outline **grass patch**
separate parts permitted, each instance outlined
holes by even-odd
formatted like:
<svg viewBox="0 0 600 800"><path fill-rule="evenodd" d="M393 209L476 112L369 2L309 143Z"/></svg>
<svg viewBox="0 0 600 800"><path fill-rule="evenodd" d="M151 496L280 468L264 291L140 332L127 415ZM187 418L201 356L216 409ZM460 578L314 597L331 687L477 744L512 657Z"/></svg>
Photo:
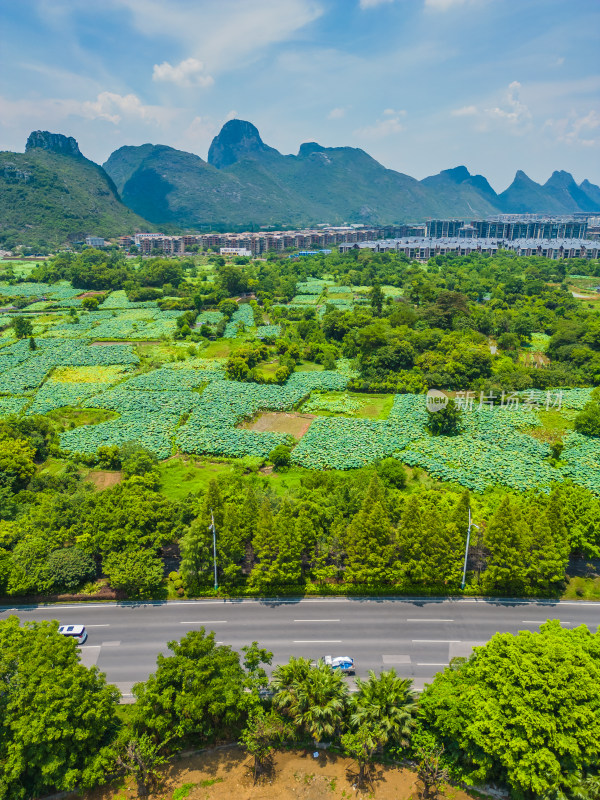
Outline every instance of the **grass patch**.
<svg viewBox="0 0 600 800"><path fill-rule="evenodd" d="M352 392L340 392L332 391L315 394L302 406L301 411L327 417L340 417L382 420L387 419L392 408L395 395L389 394L371 394ZM345 397L349 402L350 409L342 411ZM332 408L327 408L330 403ZM322 402L322 408L318 406Z"/></svg>
<svg viewBox="0 0 600 800"><path fill-rule="evenodd" d="M66 460L53 457L49 457L44 463L42 468L38 469L40 474L47 474L54 477L58 477L64 474L67 462Z"/></svg>
<svg viewBox="0 0 600 800"><path fill-rule="evenodd" d="M541 441L551 444L563 438L566 433L573 429L575 423L565 418L558 410L542 410L537 412L541 422L541 425L529 429L525 429L524 432L533 437Z"/></svg>
<svg viewBox="0 0 600 800"><path fill-rule="evenodd" d="M600 601L600 577L593 578L581 577L571 577L561 599L570 600L585 600Z"/></svg>
<svg viewBox="0 0 600 800"><path fill-rule="evenodd" d="M277 371L280 367L280 363L277 361L273 363L262 363L257 365L255 369L258 374L266 378L274 378Z"/></svg>
<svg viewBox="0 0 600 800"><path fill-rule="evenodd" d="M245 343L241 340L235 339L220 339L210 343L198 354L204 358L227 358L241 346Z"/></svg>
<svg viewBox="0 0 600 800"><path fill-rule="evenodd" d="M162 462L158 466L160 478L161 491L169 500L181 500L191 493L195 494L201 491L205 491L211 479L215 478L220 474L233 471L231 461L218 462L207 459L197 461L178 456Z"/></svg>
<svg viewBox="0 0 600 800"><path fill-rule="evenodd" d="M323 364L317 364L313 362L307 361L302 361L297 363L294 372L316 372L325 370Z"/></svg>
<svg viewBox="0 0 600 800"><path fill-rule="evenodd" d="M295 467L291 467L278 472L274 470L264 478L277 494L284 497L288 494L290 489L297 490L303 485L304 478L309 471L301 467Z"/></svg>
<svg viewBox="0 0 600 800"><path fill-rule="evenodd" d="M47 412L46 416L52 420L58 427L63 429L96 424L110 420L115 419L119 416L117 413L103 409L82 409L70 407L66 407Z"/></svg>

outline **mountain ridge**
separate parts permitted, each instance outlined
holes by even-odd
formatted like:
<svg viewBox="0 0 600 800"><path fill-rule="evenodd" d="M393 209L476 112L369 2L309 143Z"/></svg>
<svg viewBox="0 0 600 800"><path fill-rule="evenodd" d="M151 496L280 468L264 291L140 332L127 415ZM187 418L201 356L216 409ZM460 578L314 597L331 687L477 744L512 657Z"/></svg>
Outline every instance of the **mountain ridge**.
<svg viewBox="0 0 600 800"><path fill-rule="evenodd" d="M28 138L25 153L0 152L0 246L10 248L20 244L43 248L52 247L81 239L90 234L111 237L150 227L149 223L140 217L122 202L114 182L101 166L83 157L75 138L45 131L33 131Z"/></svg>
<svg viewBox="0 0 600 800"><path fill-rule="evenodd" d="M557 169L543 185L535 182L519 169L509 187L497 194L483 175L473 174L463 164L419 180L404 173L386 168L360 147L325 147L314 141L301 143L297 155L284 155L264 142L253 123L231 119L212 141L207 162L195 154L160 144L126 145L114 151L102 167L84 156L74 138L46 131L33 131L27 139L25 153L0 152L0 245L33 244L54 246L95 234L109 238L145 229L172 233L188 230L253 229L262 225L297 227L325 222L375 225L423 222L427 218L475 219L501 213L545 213L561 215L584 211L600 211L600 187L586 179L578 185L571 174Z"/></svg>
<svg viewBox="0 0 600 800"><path fill-rule="evenodd" d="M141 153L130 147L117 149L103 165L130 207L158 224L169 222L188 227L211 224L218 220L221 225L300 224L355 222L378 224L421 221L428 217L477 218L499 213L544 213L563 214L600 209L600 188L587 181L578 186L570 174L558 171L543 185L537 183L520 170L504 192L497 194L484 176L470 173L464 165L445 170L419 181L406 174L384 167L363 149L350 147L325 147L316 142L303 142L296 155L284 155L263 141L257 128L250 121L233 119L228 121L212 140L206 162L197 155L193 163L188 158L185 178L178 172L177 163L184 152L154 144L151 153ZM156 195L149 190L154 181L157 187Z"/></svg>

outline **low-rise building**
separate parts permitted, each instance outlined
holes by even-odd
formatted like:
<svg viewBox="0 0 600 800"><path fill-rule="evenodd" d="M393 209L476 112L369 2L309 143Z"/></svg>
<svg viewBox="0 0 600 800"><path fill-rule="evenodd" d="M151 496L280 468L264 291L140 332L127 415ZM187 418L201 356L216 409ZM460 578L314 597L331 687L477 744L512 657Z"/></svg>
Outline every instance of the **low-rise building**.
<svg viewBox="0 0 600 800"><path fill-rule="evenodd" d="M90 247L98 248L102 248L106 246L106 243L104 238L96 236L87 236L85 239L85 244Z"/></svg>

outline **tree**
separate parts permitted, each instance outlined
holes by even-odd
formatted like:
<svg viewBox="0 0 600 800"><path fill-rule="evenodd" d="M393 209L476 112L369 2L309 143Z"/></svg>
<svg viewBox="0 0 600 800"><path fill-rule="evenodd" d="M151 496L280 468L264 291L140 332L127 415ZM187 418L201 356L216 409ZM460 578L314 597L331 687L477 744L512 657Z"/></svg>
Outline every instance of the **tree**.
<svg viewBox="0 0 600 800"><path fill-rule="evenodd" d="M386 512L379 501L374 502L368 494L360 511L353 518L347 530L346 539L346 551L347 555L345 575L345 579L350 582L371 585L381 584L388 580L391 561L391 540L392 528Z"/></svg>
<svg viewBox="0 0 600 800"><path fill-rule="evenodd" d="M496 634L486 646L477 648L468 660L452 664L423 691L420 703L425 723L443 743L450 758L459 761L472 780L479 782L494 780L509 786L515 798L546 797L553 791L567 789L573 773L592 771L600 760L600 633L593 634L584 626L571 630L564 630L555 619L542 625L538 633L523 631L518 634Z"/></svg>
<svg viewBox="0 0 600 800"><path fill-rule="evenodd" d="M372 309L377 315L381 314L382 309L385 296L383 292L379 283L375 283L372 288L369 295L370 303Z"/></svg>
<svg viewBox="0 0 600 800"><path fill-rule="evenodd" d="M18 617L12 616L0 623L0 795L7 800L25 800L51 793L89 787L98 782L110 764L107 750L117 730L116 709L120 693L115 687L107 685L105 676L94 667L88 669L80 664L75 642L58 634L56 622L26 623L20 627Z"/></svg>
<svg viewBox="0 0 600 800"><path fill-rule="evenodd" d="M290 466L291 460L291 449L283 444L279 444L273 449L269 455L269 459L277 469L286 468Z"/></svg>
<svg viewBox="0 0 600 800"><path fill-rule="evenodd" d="M6 438L0 440L0 486L6 487L14 491L25 488L37 469L33 460L35 452L27 440L20 438Z"/></svg>
<svg viewBox="0 0 600 800"><path fill-rule="evenodd" d="M397 489L401 489L405 487L406 483L406 474L404 466L398 459L390 457L384 459L378 464L377 469L378 474L386 485L391 486Z"/></svg>
<svg viewBox="0 0 600 800"><path fill-rule="evenodd" d="M499 590L514 595L523 592L526 582L526 529L521 516L520 511L515 501L511 502L510 496L506 495L491 520L488 527L484 533L484 542L490 553L486 570L483 576L484 586L489 590Z"/></svg>
<svg viewBox="0 0 600 800"><path fill-rule="evenodd" d="M332 671L329 666L320 661L317 665L304 671L300 667L300 674L286 690L277 692L273 700L275 707L280 709L293 723L297 730L301 730L311 737L316 747L326 737L333 737L340 727L345 713L348 695L348 689L340 674Z"/></svg>
<svg viewBox="0 0 600 800"><path fill-rule="evenodd" d="M21 339L33 336L33 329L31 320L23 316L17 316L13 318L11 323L16 335L17 339Z"/></svg>
<svg viewBox="0 0 600 800"><path fill-rule="evenodd" d="M169 740L164 741L159 744L154 743L146 733L138 737L131 737L125 742L116 760L117 764L128 774L134 777L137 785L137 792L140 797L148 796L158 785L160 774L159 768L167 763L167 759L159 751Z"/></svg>
<svg viewBox="0 0 600 800"><path fill-rule="evenodd" d="M444 794L449 777L448 769L444 766L441 760L444 752L444 747L427 747L418 749L418 762L417 773L421 786L419 790L419 797L422 800L437 800Z"/></svg>
<svg viewBox="0 0 600 800"><path fill-rule="evenodd" d="M227 319L231 319L233 315L238 309L238 304L233 300L223 300L218 304L218 309Z"/></svg>
<svg viewBox="0 0 600 800"><path fill-rule="evenodd" d="M585 405L583 409L575 418L574 425L577 432L590 437L600 437L600 402L591 401Z"/></svg>
<svg viewBox="0 0 600 800"><path fill-rule="evenodd" d="M364 722L360 725L356 731L349 731L341 736L340 741L343 749L349 757L356 761L358 768L357 785L361 790L367 782L373 787L371 772L371 767L374 761L375 754L383 742L383 736L381 731L375 723Z"/></svg>
<svg viewBox="0 0 600 800"><path fill-rule="evenodd" d="M92 557L77 547L70 547L52 551L47 560L47 567L52 586L55 591L62 591L71 592L76 590L84 583L93 579L96 574L96 565Z"/></svg>
<svg viewBox="0 0 600 800"><path fill-rule="evenodd" d="M109 553L103 561L103 569L114 589L125 591L129 597L143 599L150 599L156 596L161 587L163 576L163 567L161 561L151 549L138 547L127 551Z"/></svg>
<svg viewBox="0 0 600 800"><path fill-rule="evenodd" d="M357 729L364 725L376 726L379 732L378 737L382 744L393 743L404 747L408 747L417 709L416 695L411 691L412 681L398 677L394 669L387 671L382 671L378 678L373 671L369 671L369 679L366 681L356 678L357 691L352 697L350 709L350 725Z"/></svg>
<svg viewBox="0 0 600 800"><path fill-rule="evenodd" d="M450 399L445 407L437 411L428 413L425 423L426 427L432 435L440 436L454 436L460 434L462 429L462 412L456 405L454 400Z"/></svg>
<svg viewBox="0 0 600 800"><path fill-rule="evenodd" d="M556 591L564 579L570 551L565 529L559 529L554 535L551 529L548 515L545 511L534 507L530 519L530 530L528 575L527 580L528 586L546 593L550 591Z"/></svg>
<svg viewBox="0 0 600 800"><path fill-rule="evenodd" d="M240 743L253 758L253 778L255 784L261 774L271 772L273 765L273 757L277 745L285 739L289 731L289 724L280 716L272 711L268 713L261 708L257 708L250 717L246 726L242 732L240 739Z"/></svg>
<svg viewBox="0 0 600 800"><path fill-rule="evenodd" d="M180 642L172 641L167 644L172 655L158 655L156 670L146 682L136 684L132 689L136 700L133 716L133 727L136 732L148 734L156 744L170 735L180 742L186 738L200 745L238 733L248 705L249 697L244 688L246 676L240 664L239 654L228 646L216 645L214 632L206 633L203 627L198 631L189 632Z"/></svg>

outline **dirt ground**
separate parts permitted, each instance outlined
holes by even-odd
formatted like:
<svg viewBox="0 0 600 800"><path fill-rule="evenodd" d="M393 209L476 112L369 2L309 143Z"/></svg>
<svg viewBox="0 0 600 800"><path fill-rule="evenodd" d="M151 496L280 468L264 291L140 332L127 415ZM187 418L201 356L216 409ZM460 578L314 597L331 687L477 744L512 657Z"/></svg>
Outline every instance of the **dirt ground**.
<svg viewBox="0 0 600 800"><path fill-rule="evenodd" d="M92 483L96 489L96 490L101 491L105 489L110 488L118 484L122 479L123 475L121 471L112 471L94 470L89 472L85 479L85 481Z"/></svg>
<svg viewBox="0 0 600 800"><path fill-rule="evenodd" d="M163 783L151 800L340 800L361 797L377 800L407 800L418 797L415 774L409 770L392 767L376 766L372 790L358 791L355 784L355 767L351 760L321 751L318 760L309 752L287 752L276 755L274 774L254 786L250 769L251 759L236 747L210 751L200 755L180 758L166 770ZM130 783L118 789L99 789L84 795L85 800L134 800L139 796ZM459 789L450 788L447 795L454 800L469 800L469 795Z"/></svg>
<svg viewBox="0 0 600 800"><path fill-rule="evenodd" d="M301 439L305 434L313 421L314 415L291 412L264 412L254 419L241 424L240 426L251 430L263 432L268 431L277 432L291 435L297 440Z"/></svg>

